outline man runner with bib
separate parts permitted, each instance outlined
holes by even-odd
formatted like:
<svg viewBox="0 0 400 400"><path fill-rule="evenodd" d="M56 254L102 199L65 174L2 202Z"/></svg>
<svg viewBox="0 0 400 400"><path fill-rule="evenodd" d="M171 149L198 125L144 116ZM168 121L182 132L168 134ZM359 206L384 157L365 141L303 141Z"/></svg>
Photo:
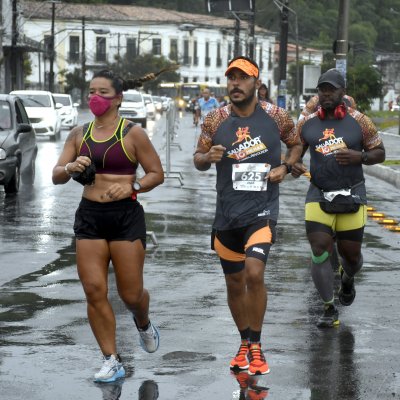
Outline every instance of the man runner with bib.
<svg viewBox="0 0 400 400"><path fill-rule="evenodd" d="M241 338L241 343L237 354L230 363L231 369L247 369L250 375L265 374L270 371L261 347L261 332L267 304L267 293L264 281L264 272L270 248L275 239L275 227L278 218L279 204L279 184L291 170L291 166L300 158L302 147L299 140L295 135L293 120L285 110L274 105L257 99L256 92L261 84L258 66L253 60L240 56L230 62L226 71L228 93L231 103L209 113L204 120L194 157L195 167L201 171L206 171L215 163L217 174L217 191L216 210L212 234L212 247L218 255L225 275L229 308ZM281 163L281 140L285 143L288 149L285 161Z"/></svg>

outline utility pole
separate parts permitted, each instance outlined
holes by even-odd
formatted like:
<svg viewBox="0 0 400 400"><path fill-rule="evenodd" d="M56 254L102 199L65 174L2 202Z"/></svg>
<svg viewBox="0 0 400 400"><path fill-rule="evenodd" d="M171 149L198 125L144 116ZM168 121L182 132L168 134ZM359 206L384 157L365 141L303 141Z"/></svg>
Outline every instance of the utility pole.
<svg viewBox="0 0 400 400"><path fill-rule="evenodd" d="M256 5L255 7L256 0L252 0L251 5L250 27L250 34L249 53L249 57L254 60L255 58L256 45L255 40L255 21Z"/></svg>
<svg viewBox="0 0 400 400"><path fill-rule="evenodd" d="M50 92L54 92L54 71L55 49L55 40L54 36L55 26L55 5L56 5L55 1L51 1L52 7L52 13L51 26L50 47L49 61L50 61L49 82L48 89Z"/></svg>
<svg viewBox="0 0 400 400"><path fill-rule="evenodd" d="M347 57L349 45L348 40L349 9L350 0L339 0L339 11L337 29L337 39L334 43L334 52L336 56L336 67L343 75L346 81L347 67Z"/></svg>
<svg viewBox="0 0 400 400"><path fill-rule="evenodd" d="M236 57L240 55L239 53L240 43L240 19L236 13L234 12L232 12L235 18L234 35L234 57Z"/></svg>
<svg viewBox="0 0 400 400"><path fill-rule="evenodd" d="M19 53L17 47L18 39L17 20L18 16L17 9L17 0L12 0L12 22L11 45L10 69L11 79L11 90L18 89L17 84L17 68L19 71L19 67L17 65L19 59L20 61Z"/></svg>
<svg viewBox="0 0 400 400"><path fill-rule="evenodd" d="M286 81L287 73L286 75L287 63L287 55L288 33L288 16L289 12L288 8L289 0L284 0L282 7L281 14L281 24L280 41L279 52L280 56L279 61L279 75L278 98L278 106L286 109Z"/></svg>
<svg viewBox="0 0 400 400"><path fill-rule="evenodd" d="M81 102L80 106L85 108L86 100L85 96L86 90L86 55L85 34L85 17L82 17L82 45L81 66L82 82L81 93Z"/></svg>

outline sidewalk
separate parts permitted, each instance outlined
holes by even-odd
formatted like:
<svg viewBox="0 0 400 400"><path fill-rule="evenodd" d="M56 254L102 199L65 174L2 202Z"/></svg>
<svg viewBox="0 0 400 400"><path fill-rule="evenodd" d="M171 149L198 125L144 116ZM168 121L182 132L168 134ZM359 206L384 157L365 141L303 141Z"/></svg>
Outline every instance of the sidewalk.
<svg viewBox="0 0 400 400"><path fill-rule="evenodd" d="M400 189L400 164L396 165L391 165L389 166L377 164L378 165L363 166L365 173L373 176L383 180L391 184ZM398 127L396 126L380 132L386 151L386 160L400 160L400 136L398 133Z"/></svg>

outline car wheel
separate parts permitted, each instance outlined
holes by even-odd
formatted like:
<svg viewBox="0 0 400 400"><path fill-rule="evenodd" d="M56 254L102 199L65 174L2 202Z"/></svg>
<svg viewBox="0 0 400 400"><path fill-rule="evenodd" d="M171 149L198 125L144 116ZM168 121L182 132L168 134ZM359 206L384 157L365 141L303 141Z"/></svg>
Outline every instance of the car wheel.
<svg viewBox="0 0 400 400"><path fill-rule="evenodd" d="M30 165L22 175L22 182L27 185L32 185L34 184L35 176L35 162L36 154L32 159Z"/></svg>
<svg viewBox="0 0 400 400"><path fill-rule="evenodd" d="M20 169L19 165L16 165L15 168L14 174L10 181L5 185L4 184L4 189L6 194L13 194L18 192L19 191L20 181Z"/></svg>

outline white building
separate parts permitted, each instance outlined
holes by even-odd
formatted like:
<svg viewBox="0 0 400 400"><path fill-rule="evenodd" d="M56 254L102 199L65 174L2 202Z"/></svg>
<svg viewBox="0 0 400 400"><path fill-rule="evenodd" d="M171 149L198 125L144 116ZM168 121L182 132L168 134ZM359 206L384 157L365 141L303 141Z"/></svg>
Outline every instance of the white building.
<svg viewBox="0 0 400 400"><path fill-rule="evenodd" d="M59 3L55 5L54 32L54 44L55 52L53 66L56 90L62 92L65 72L73 72L75 68L86 71L86 79L90 79L94 70L98 70L108 62L113 62L116 55L134 57L139 54L151 53L156 56L163 56L180 64L179 72L183 82L207 81L211 83L218 83L223 79L228 60L234 56L234 20L206 15L198 15L161 9L132 6ZM52 3L46 3L27 2L22 3L25 20L23 26L24 33L32 39L49 47L51 43L52 17ZM273 33L257 27L255 58L260 67L262 80L271 86L275 37ZM48 50L47 54L42 52L30 53L32 73L28 78L31 87L47 88L51 58ZM247 22L242 21L240 28L239 53L245 55L248 50L249 39Z"/></svg>

